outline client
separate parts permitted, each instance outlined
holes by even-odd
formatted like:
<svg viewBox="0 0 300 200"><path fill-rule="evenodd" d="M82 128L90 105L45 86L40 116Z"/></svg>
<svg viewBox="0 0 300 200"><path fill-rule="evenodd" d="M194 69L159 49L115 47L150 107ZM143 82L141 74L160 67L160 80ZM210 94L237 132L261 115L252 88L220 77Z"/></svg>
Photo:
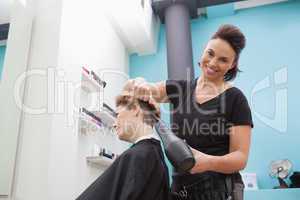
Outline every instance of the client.
<svg viewBox="0 0 300 200"><path fill-rule="evenodd" d="M76 199L79 200L167 200L169 197L169 180L168 171L165 162L160 142L157 137L153 132L153 127L160 115L159 105L153 101L146 107L133 95L132 91L133 81L128 81L121 94L116 98L117 118L116 122L114 126L118 135L119 139L129 142L133 144L129 149L122 153L104 173Z"/></svg>

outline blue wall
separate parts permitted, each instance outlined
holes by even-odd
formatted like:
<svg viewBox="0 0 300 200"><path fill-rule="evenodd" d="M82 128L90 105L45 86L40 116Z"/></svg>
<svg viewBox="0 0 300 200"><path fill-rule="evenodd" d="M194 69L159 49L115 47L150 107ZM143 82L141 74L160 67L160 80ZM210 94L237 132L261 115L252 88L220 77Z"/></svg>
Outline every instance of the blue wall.
<svg viewBox="0 0 300 200"><path fill-rule="evenodd" d="M0 46L0 80L1 80L3 68L5 54L6 48L6 46Z"/></svg>
<svg viewBox="0 0 300 200"><path fill-rule="evenodd" d="M300 145L300 125L299 120L300 112L299 103L300 96L298 88L300 81L299 77L300 69L300 1L290 1L288 2L248 9L241 10L232 15L220 17L195 19L191 22L193 43L193 50L195 73L198 76L200 72L196 64L204 47L212 33L216 31L220 24L229 23L236 25L245 33L247 40L247 45L240 58L240 67L242 71L234 83L234 85L242 89L251 103L255 127L253 130L250 156L247 168L243 171L257 173L258 177L258 184L261 189L270 188L277 184L277 180L271 179L268 174L269 161L287 158L293 162L295 171L300 171L299 147ZM158 51L155 55L145 56L132 55L130 59L130 76L135 77L140 76L144 77L149 81L157 81L167 79L166 45L165 34L165 26L161 27ZM250 100L251 94L261 81L269 76L270 87L260 91L255 92L252 101ZM280 81L275 81L274 73L286 66L288 79ZM275 93L279 91L284 93L286 90L288 95L286 99L280 92L279 98L276 103ZM287 130L280 130L284 125L284 121L285 111L287 114ZM276 104L279 110L282 108L282 112L275 112ZM272 121L275 115L278 119ZM287 110L283 106L287 104Z"/></svg>

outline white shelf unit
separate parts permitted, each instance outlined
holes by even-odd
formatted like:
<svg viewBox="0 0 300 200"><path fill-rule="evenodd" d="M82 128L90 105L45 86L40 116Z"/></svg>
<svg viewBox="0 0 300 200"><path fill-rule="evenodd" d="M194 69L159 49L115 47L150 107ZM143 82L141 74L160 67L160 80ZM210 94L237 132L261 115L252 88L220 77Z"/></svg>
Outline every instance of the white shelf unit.
<svg viewBox="0 0 300 200"><path fill-rule="evenodd" d="M106 82L100 79L98 75L95 72L84 67L81 71L81 81L80 106L78 118L78 131L80 139L80 143L85 145L80 150L86 161L89 166L95 166L105 170L109 166L113 163L114 159L111 159L100 154L99 148L95 148L95 146L100 147L105 147L105 149L110 149L116 156L116 153L120 153L120 147L117 135L113 131L113 125L116 118L116 114L112 108L105 103L103 103L104 95L104 89Z"/></svg>
<svg viewBox="0 0 300 200"><path fill-rule="evenodd" d="M111 129L112 127L113 129L113 123L114 125L116 118L116 114L114 110L113 112L113 109L105 103L103 103L103 105L99 111L93 111L92 113L96 115L99 119L100 118L104 126L106 126L106 127Z"/></svg>
<svg viewBox="0 0 300 200"><path fill-rule="evenodd" d="M81 88L87 92L91 92L92 93L97 92L101 92L102 89L106 86L106 82L100 79L99 76L96 75L96 73L90 70L88 70L85 68L82 69L81 84Z"/></svg>
<svg viewBox="0 0 300 200"><path fill-rule="evenodd" d="M100 166L105 167L109 167L114 161L114 159L112 159L102 156L87 156L86 159L88 163L90 163Z"/></svg>
<svg viewBox="0 0 300 200"><path fill-rule="evenodd" d="M102 107L100 111L88 111L88 110L84 108L80 108L79 115L78 127L81 134L86 135L96 134L97 133L105 130L106 129L109 134L112 134L113 127L113 123L114 125L116 119L116 115L113 110L109 110L112 109L106 104L104 104L103 109ZM99 119L96 119L88 114L86 113L90 113L93 115ZM83 109L84 110L86 111L84 113Z"/></svg>
<svg viewBox="0 0 300 200"><path fill-rule="evenodd" d="M91 152L90 153L86 158L86 161L91 164L100 166L105 167L107 167L111 165L117 157L117 155L111 152L107 149L99 146L100 145L95 144L94 145Z"/></svg>
<svg viewBox="0 0 300 200"><path fill-rule="evenodd" d="M99 131L103 129L101 124L97 123L96 120L90 119L92 118L86 115L87 114L80 113L79 116L79 129L80 133L84 135L95 134Z"/></svg>

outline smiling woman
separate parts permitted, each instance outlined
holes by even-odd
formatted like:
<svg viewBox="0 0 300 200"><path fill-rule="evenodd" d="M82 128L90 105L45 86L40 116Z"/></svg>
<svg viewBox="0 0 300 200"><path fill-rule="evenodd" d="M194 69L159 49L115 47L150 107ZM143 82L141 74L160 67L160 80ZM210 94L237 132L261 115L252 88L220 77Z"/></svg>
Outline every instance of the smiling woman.
<svg viewBox="0 0 300 200"><path fill-rule="evenodd" d="M190 146L196 159L196 163L189 173L183 173L175 169L173 175L172 189L175 199L192 199L207 200L211 199L218 200L230 199L239 200L243 200L243 183L239 171L245 168L248 158L250 143L251 129L253 125L251 113L246 97L240 89L233 87L229 81L233 80L238 72L238 66L239 56L242 50L245 46L245 36L237 26L227 24L219 27L208 42L200 59L199 66L202 71L202 75L194 80L168 80L157 83L151 83L143 82L135 87L135 93L139 96L151 95L159 102L170 102L173 106L172 115L173 119L172 126L174 132Z"/></svg>

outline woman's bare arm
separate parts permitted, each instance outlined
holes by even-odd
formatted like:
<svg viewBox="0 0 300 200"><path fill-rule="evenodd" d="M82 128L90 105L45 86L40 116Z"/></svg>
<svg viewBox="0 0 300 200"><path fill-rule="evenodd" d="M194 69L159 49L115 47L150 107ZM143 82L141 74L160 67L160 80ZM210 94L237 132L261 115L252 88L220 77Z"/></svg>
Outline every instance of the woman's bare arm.
<svg viewBox="0 0 300 200"><path fill-rule="evenodd" d="M136 78L128 81L134 81L134 92L137 97L145 101L149 101L150 97L151 96L156 102L161 103L165 103L169 102L167 95L166 88L166 81L164 81L153 83L147 82L142 78Z"/></svg>
<svg viewBox="0 0 300 200"><path fill-rule="evenodd" d="M165 103L169 102L166 90L166 82L164 81L160 81L162 82L152 83L152 86L153 84L151 91L152 96L154 99L155 100L160 103Z"/></svg>
<svg viewBox="0 0 300 200"><path fill-rule="evenodd" d="M245 168L248 160L249 150L250 146L251 130L251 126L235 126L231 128L230 139L230 152L223 156L214 156L205 154L194 149L193 150L194 156L195 154L196 163L195 167L191 171L191 173L200 173L206 171L213 171L217 172L230 174L236 172Z"/></svg>

